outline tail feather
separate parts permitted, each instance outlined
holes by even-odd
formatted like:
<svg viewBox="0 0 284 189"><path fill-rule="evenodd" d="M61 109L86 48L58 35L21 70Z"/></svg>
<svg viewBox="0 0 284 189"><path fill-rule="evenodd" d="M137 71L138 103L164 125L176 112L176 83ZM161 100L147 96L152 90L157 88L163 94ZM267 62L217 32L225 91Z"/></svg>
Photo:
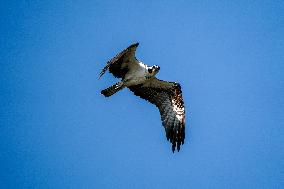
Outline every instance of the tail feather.
<svg viewBox="0 0 284 189"><path fill-rule="evenodd" d="M120 83L117 83L109 87L108 88L101 91L101 94L105 96L106 97L108 97L114 94L123 88L124 87L117 85Z"/></svg>

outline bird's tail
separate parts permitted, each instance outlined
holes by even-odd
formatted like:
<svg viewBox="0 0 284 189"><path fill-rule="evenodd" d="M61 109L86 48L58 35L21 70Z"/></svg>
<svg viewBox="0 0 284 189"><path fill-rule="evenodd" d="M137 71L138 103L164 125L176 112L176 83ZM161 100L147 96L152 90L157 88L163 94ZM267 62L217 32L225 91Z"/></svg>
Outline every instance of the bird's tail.
<svg viewBox="0 0 284 189"><path fill-rule="evenodd" d="M101 94L105 96L106 97L108 97L114 94L120 90L124 88L124 87L121 82L119 82L109 87L108 88L101 91Z"/></svg>

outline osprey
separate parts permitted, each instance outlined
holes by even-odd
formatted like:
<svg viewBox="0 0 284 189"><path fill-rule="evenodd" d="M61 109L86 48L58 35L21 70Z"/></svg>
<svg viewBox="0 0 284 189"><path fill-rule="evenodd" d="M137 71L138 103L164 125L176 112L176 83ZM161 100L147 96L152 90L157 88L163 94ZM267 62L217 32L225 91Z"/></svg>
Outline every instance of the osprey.
<svg viewBox="0 0 284 189"><path fill-rule="evenodd" d="M149 66L136 59L135 53L139 43L135 43L122 51L113 58L107 62L107 64L100 73L99 78L108 70L117 78L121 78L121 81L101 91L101 94L107 97L112 95L126 87L136 95L144 99L157 106L161 116L162 124L165 129L167 139L172 143L172 151L180 151L180 145L184 144L185 132L185 111L181 88L179 83L159 80L155 77L161 68L157 65Z"/></svg>

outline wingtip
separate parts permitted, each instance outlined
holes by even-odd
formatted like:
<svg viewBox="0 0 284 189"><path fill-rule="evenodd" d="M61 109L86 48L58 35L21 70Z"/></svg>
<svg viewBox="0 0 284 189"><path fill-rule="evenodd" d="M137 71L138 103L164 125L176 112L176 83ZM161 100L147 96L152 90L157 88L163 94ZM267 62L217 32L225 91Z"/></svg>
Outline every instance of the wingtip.
<svg viewBox="0 0 284 189"><path fill-rule="evenodd" d="M98 79L99 80L102 76L103 74L100 73Z"/></svg>
<svg viewBox="0 0 284 189"><path fill-rule="evenodd" d="M172 145L172 150L173 154L175 151L175 147L176 146Z"/></svg>
<svg viewBox="0 0 284 189"><path fill-rule="evenodd" d="M132 47L138 47L139 46L139 42L135 43L129 46Z"/></svg>

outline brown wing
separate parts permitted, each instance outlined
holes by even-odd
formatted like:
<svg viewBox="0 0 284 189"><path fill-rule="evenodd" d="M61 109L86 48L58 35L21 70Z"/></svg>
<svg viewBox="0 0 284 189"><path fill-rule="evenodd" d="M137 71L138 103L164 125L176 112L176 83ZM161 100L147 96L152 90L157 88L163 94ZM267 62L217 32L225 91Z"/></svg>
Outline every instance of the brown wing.
<svg viewBox="0 0 284 189"><path fill-rule="evenodd" d="M123 78L125 74L126 74L128 70L127 65L123 65L126 61L130 61L135 59L135 53L137 46L138 48L139 43L136 43L131 45L122 51L113 58L106 63L108 64L104 67L99 76L99 79L108 69L110 73L112 73L115 77L119 78Z"/></svg>
<svg viewBox="0 0 284 189"><path fill-rule="evenodd" d="M155 78L151 81L147 83L139 85L128 87L136 95L144 99L157 106L159 110L161 117L162 123L165 129L167 139L172 143L172 151L174 152L177 147L178 152L180 149L180 145L184 144L185 134L185 111L181 88L178 83L161 81Z"/></svg>

